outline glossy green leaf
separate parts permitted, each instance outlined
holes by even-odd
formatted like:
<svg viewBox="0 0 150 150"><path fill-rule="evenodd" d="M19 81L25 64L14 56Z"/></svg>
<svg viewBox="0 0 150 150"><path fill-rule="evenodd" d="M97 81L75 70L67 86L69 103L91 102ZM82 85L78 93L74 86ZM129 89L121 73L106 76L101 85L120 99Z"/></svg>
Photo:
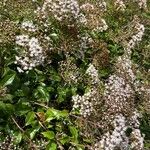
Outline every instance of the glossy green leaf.
<svg viewBox="0 0 150 150"><path fill-rule="evenodd" d="M51 142L47 145L46 150L57 150L57 144L53 142Z"/></svg>
<svg viewBox="0 0 150 150"><path fill-rule="evenodd" d="M14 137L14 142L15 144L19 144L21 142L23 135L23 133L19 132L15 133L14 135L15 139Z"/></svg>
<svg viewBox="0 0 150 150"><path fill-rule="evenodd" d="M47 132L42 132L43 136L48 139L50 140L55 138L55 135L53 131L45 131Z"/></svg>
<svg viewBox="0 0 150 150"><path fill-rule="evenodd" d="M41 126L39 126L35 128L31 131L30 135L30 139L33 139L38 131L39 131L40 127Z"/></svg>
<svg viewBox="0 0 150 150"><path fill-rule="evenodd" d="M72 134L73 141L76 142L78 141L78 129L77 131L76 127L72 126L69 126L70 133Z"/></svg>
<svg viewBox="0 0 150 150"><path fill-rule="evenodd" d="M32 124L35 118L36 117L34 112L29 112L27 115L25 120L26 124L25 123L26 126Z"/></svg>
<svg viewBox="0 0 150 150"><path fill-rule="evenodd" d="M60 141L64 146L65 143L69 143L70 139L71 138L67 135L64 135L60 140Z"/></svg>
<svg viewBox="0 0 150 150"><path fill-rule="evenodd" d="M16 74L14 72L10 74L7 74L0 82L0 87L4 87L11 84L15 78Z"/></svg>

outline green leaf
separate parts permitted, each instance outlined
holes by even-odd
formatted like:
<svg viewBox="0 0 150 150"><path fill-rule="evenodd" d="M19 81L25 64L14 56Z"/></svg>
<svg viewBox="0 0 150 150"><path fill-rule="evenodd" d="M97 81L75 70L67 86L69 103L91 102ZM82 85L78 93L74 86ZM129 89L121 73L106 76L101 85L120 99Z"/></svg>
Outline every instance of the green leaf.
<svg viewBox="0 0 150 150"><path fill-rule="evenodd" d="M4 104L6 105L6 109L7 113L12 114L14 111L14 105L7 103L8 104Z"/></svg>
<svg viewBox="0 0 150 150"><path fill-rule="evenodd" d="M53 142L51 142L47 145L46 150L57 150L57 144Z"/></svg>
<svg viewBox="0 0 150 150"><path fill-rule="evenodd" d="M32 109L29 102L26 102L26 99L20 99L19 101L15 106L15 114L19 116L25 115L26 114L32 110Z"/></svg>
<svg viewBox="0 0 150 150"><path fill-rule="evenodd" d="M32 132L30 134L30 139L33 139L38 131L39 131L40 127L39 125L38 127L34 128Z"/></svg>
<svg viewBox="0 0 150 150"><path fill-rule="evenodd" d="M48 139L50 140L55 138L55 135L53 131L45 131L47 132L42 132L43 136Z"/></svg>
<svg viewBox="0 0 150 150"><path fill-rule="evenodd" d="M14 142L15 144L19 144L21 142L22 138L22 136L23 136L21 132L17 132L19 133L15 133L14 135L15 139L14 137Z"/></svg>
<svg viewBox="0 0 150 150"><path fill-rule="evenodd" d="M47 110L46 115L46 121L48 122L54 119L55 119L55 115L52 110L51 108Z"/></svg>
<svg viewBox="0 0 150 150"><path fill-rule="evenodd" d="M42 86L38 86L38 87L34 94L36 98L45 99L43 100L48 102L49 100L49 96L50 98L49 93L49 92L46 87Z"/></svg>
<svg viewBox="0 0 150 150"><path fill-rule="evenodd" d="M60 117L68 117L69 115L69 114L67 110L63 110L59 112Z"/></svg>
<svg viewBox="0 0 150 150"><path fill-rule="evenodd" d="M5 103L4 103L0 101L0 116L3 115L4 111L6 108L6 107Z"/></svg>
<svg viewBox="0 0 150 150"><path fill-rule="evenodd" d="M66 135L64 135L60 140L60 141L64 146L65 143L69 143L70 139L70 137Z"/></svg>
<svg viewBox="0 0 150 150"><path fill-rule="evenodd" d="M14 106L13 105L8 103L4 103L0 101L0 117L2 114L2 116L6 114L8 115L13 113L14 111Z"/></svg>
<svg viewBox="0 0 150 150"><path fill-rule="evenodd" d="M26 126L32 124L34 122L35 118L36 117L34 112L28 112L28 113L25 120L26 124L25 123Z"/></svg>
<svg viewBox="0 0 150 150"><path fill-rule="evenodd" d="M78 130L73 126L69 126L69 129L72 135L73 141L74 142L76 143L78 140Z"/></svg>
<svg viewBox="0 0 150 150"><path fill-rule="evenodd" d="M46 121L48 121L48 122L54 119L59 119L63 117L68 117L68 115L69 115L67 110L63 110L61 111L51 108L49 108L46 113Z"/></svg>
<svg viewBox="0 0 150 150"><path fill-rule="evenodd" d="M16 75L13 71L11 74L7 74L0 82L0 87L4 87L11 84L15 78Z"/></svg>

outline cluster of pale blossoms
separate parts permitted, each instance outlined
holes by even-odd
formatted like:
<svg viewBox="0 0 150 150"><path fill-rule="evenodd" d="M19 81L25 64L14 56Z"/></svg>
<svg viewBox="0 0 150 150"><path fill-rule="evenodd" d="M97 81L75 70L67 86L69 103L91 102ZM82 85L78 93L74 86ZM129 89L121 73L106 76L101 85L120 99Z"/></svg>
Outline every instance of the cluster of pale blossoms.
<svg viewBox="0 0 150 150"><path fill-rule="evenodd" d="M105 104L107 107L110 114L114 113L118 113L122 112L129 113L128 110L132 109L129 107L131 107L130 105L133 99L133 91L130 85L131 84L126 83L126 82L123 78L116 75L111 75L109 78L107 83L105 83L105 89L104 94Z"/></svg>
<svg viewBox="0 0 150 150"><path fill-rule="evenodd" d="M89 64L89 66L87 70L86 69L86 74L90 77L92 85L93 84L94 85L99 83L100 81L98 75L98 71L94 66L93 64Z"/></svg>
<svg viewBox="0 0 150 150"><path fill-rule="evenodd" d="M17 56L16 57L16 62L14 62L22 67L20 69L18 66L18 71L21 72L28 70L30 70L39 65L43 63L45 59L44 51L43 50L39 43L38 39L34 37L29 38L29 36L27 35L20 35L16 36L16 44L24 48L25 50L21 55Z"/></svg>
<svg viewBox="0 0 150 150"><path fill-rule="evenodd" d="M73 24L75 20L77 24L78 23L82 23L80 24L87 25L96 24L96 26L94 28L94 30L98 30L102 32L103 31L107 30L108 27L105 20L103 19L101 19L94 14L92 14L91 10L93 11L95 10L95 6L94 5L87 2L88 3L83 4L80 6L77 0L45 0L45 1L41 9L41 11L46 17L47 13L52 13L55 19L59 21L67 21L67 23L70 24L68 21L74 21L72 22ZM103 0L100 4L99 2L99 9L104 10L106 10L106 4ZM87 17L91 16L90 17L90 18Z"/></svg>
<svg viewBox="0 0 150 150"><path fill-rule="evenodd" d="M100 3L99 1L99 7L101 10L102 11L106 11L107 9L107 5L105 1L101 1Z"/></svg>
<svg viewBox="0 0 150 150"><path fill-rule="evenodd" d="M133 71L132 66L133 65L131 59L127 58L129 57L125 55L121 56L119 56L116 64L117 70L117 71L120 75L126 79L126 81L128 81L132 83L133 84L136 78L136 77Z"/></svg>
<svg viewBox="0 0 150 150"><path fill-rule="evenodd" d="M86 20L87 20L85 25L90 26L88 27L92 28L93 31L97 31L102 32L107 30L108 28L108 26L105 20L100 17L100 15L97 15L97 13L101 13L101 11L106 11L106 4L103 0L103 2L96 4L99 6L96 6L90 3L85 3L80 6L81 11L83 11L85 15Z"/></svg>
<svg viewBox="0 0 150 150"><path fill-rule="evenodd" d="M63 79L67 82L70 83L77 83L80 75L78 69L78 68L72 61L71 57L67 55L66 54L67 60L65 61L61 61L59 64L60 68L59 66L59 70Z"/></svg>
<svg viewBox="0 0 150 150"><path fill-rule="evenodd" d="M111 131L109 131L102 136L101 140L94 144L94 150L115 150L117 148L123 150L128 150L130 148L136 150L142 150L143 148L143 138L141 134L139 129L134 127L136 126L134 125L128 125L130 122L121 114L117 114L119 115L116 115L114 120L113 122L114 130L110 132ZM131 128L132 130L130 136L127 136L126 132L128 128ZM133 115L132 122L138 122L137 117L134 117Z"/></svg>
<svg viewBox="0 0 150 150"><path fill-rule="evenodd" d="M133 0L137 2L140 8L142 8L146 9L147 7L147 0Z"/></svg>
<svg viewBox="0 0 150 150"><path fill-rule="evenodd" d="M73 105L73 111L77 109L78 109L81 116L85 117L90 116L94 109L94 102L95 104L97 100L96 97L96 89L90 89L89 91L82 96L78 95L76 95L72 97Z"/></svg>
<svg viewBox="0 0 150 150"><path fill-rule="evenodd" d="M78 95L76 95L72 97L73 105L73 110L78 109L79 109L79 112L81 116L86 117L91 115L91 114L94 110L94 108L97 104L98 103L97 98L97 90L95 86L96 85L100 82L98 75L98 71L96 69L93 65L94 64L89 64L89 66L87 70L86 69L86 73L90 79L90 83L92 84L92 88L86 93L82 96Z"/></svg>
<svg viewBox="0 0 150 150"><path fill-rule="evenodd" d="M133 35L125 51L124 55L119 57L118 60L116 64L116 74L110 76L107 83L105 83L105 89L104 93L105 105L107 109L106 115L104 116L105 120L109 119L113 120L113 117L110 115L116 116L116 119L114 119L114 129L111 134L110 130L105 134L103 136L99 142L95 144L95 150L101 149L108 150L114 150L115 148L119 148L123 150L128 150L129 148L137 150L142 150L143 148L143 138L140 132L139 127L140 124L138 120L139 116L139 115L136 110L135 112L134 103L135 88L136 89L134 82L135 84L136 77L133 71L132 64L132 62L130 58L131 54L131 49L133 49L136 43L142 40L142 37L144 33L144 26L141 24L137 23L135 27L136 30L138 31L137 34ZM125 132L127 128L132 128L132 131L129 138L126 136ZM127 117L128 115L129 119L125 118L125 116ZM121 114L119 115L116 114Z"/></svg>
<svg viewBox="0 0 150 150"><path fill-rule="evenodd" d="M21 28L27 31L34 32L37 30L35 26L32 21L26 21L21 24Z"/></svg>
<svg viewBox="0 0 150 150"><path fill-rule="evenodd" d="M114 4L117 9L118 10L125 11L126 7L126 6L122 0L116 0Z"/></svg>
<svg viewBox="0 0 150 150"><path fill-rule="evenodd" d="M144 138L142 134L141 133L140 128L139 130L140 123L138 119L141 118L141 114L136 111L138 110L135 110L129 120L129 127L133 129L132 130L130 137L131 145L130 143L131 149L139 150L143 150L144 146Z"/></svg>
<svg viewBox="0 0 150 150"><path fill-rule="evenodd" d="M125 51L128 55L131 55L131 49L133 49L137 43L141 41L144 34L145 28L143 24L137 23L135 26L136 31L137 29L137 33L131 37L131 39L128 43L127 47Z"/></svg>
<svg viewBox="0 0 150 150"><path fill-rule="evenodd" d="M15 144L16 140L17 140L14 134L12 132L11 134L6 136L4 140L1 142L0 143L0 150L24 150L24 147L20 147L20 146ZM33 140L32 143L33 148L34 146L38 149L41 150L46 149L47 141L44 139L40 139L36 140Z"/></svg>
<svg viewBox="0 0 150 150"><path fill-rule="evenodd" d="M3 141L4 142L0 142L0 150L22 150L22 148L20 148L20 147L15 145L14 142L15 140L14 135L9 136L7 135Z"/></svg>
<svg viewBox="0 0 150 150"><path fill-rule="evenodd" d="M95 143L94 148L94 150L100 150L98 149L105 150L114 150L116 148L120 148L126 150L127 150L128 146L128 138L126 136L125 131L127 130L125 117L121 114L116 116L113 122L114 127L114 131L113 129L112 133L108 132L104 134L99 142Z"/></svg>
<svg viewBox="0 0 150 150"><path fill-rule="evenodd" d="M100 26L99 26L95 29L93 29L101 32L102 32L107 30L108 28L108 26L105 20L103 19L101 19L100 22Z"/></svg>
<svg viewBox="0 0 150 150"><path fill-rule="evenodd" d="M93 39L87 34L83 34L85 35L78 35L79 41L79 47L81 52L87 50L88 47L89 49L89 44L90 46L93 41Z"/></svg>
<svg viewBox="0 0 150 150"><path fill-rule="evenodd" d="M58 21L63 21L65 19L69 19L69 20L74 18L77 19L79 17L80 9L79 5L77 0L45 0L45 1L42 7L42 12L44 12L44 13L48 11L49 12L50 12L54 15L55 19L60 20Z"/></svg>

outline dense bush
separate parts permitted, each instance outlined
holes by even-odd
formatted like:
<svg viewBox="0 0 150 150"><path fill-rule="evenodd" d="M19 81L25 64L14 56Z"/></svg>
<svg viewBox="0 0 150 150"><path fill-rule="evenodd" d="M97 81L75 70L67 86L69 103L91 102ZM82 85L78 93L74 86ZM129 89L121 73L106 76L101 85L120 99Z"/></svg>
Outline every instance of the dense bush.
<svg viewBox="0 0 150 150"><path fill-rule="evenodd" d="M142 0L81 0L1 0L0 3L0 149L5 150L83 150L137 150L150 149L150 88L149 84L150 54L150 1Z"/></svg>

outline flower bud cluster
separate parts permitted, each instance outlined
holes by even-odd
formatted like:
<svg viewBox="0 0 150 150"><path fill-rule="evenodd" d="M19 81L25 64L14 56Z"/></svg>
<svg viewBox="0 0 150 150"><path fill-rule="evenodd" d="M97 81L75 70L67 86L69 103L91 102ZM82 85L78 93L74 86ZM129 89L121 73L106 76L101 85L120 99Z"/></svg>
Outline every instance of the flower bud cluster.
<svg viewBox="0 0 150 150"><path fill-rule="evenodd" d="M29 36L27 35L23 35L25 34L16 36L16 44L20 46L26 46L28 44L29 40Z"/></svg>
<svg viewBox="0 0 150 150"><path fill-rule="evenodd" d="M130 126L135 128L139 128L140 124L139 120L137 119L141 118L141 114L137 112L139 111L135 110L132 115L129 119L129 124Z"/></svg>
<svg viewBox="0 0 150 150"><path fill-rule="evenodd" d="M101 19L100 22L100 26L99 26L95 29L93 30L97 30L101 32L106 31L108 28L108 26L105 20L103 19Z"/></svg>
<svg viewBox="0 0 150 150"><path fill-rule="evenodd" d="M97 31L102 32L107 30L108 26L105 20L103 18L102 20L102 15L103 9L106 10L106 4L103 0L103 2L97 3L96 4L88 3L88 2L83 4L80 6L81 12L83 12L85 15L86 20L86 24L83 25L87 26L90 29L94 31Z"/></svg>
<svg viewBox="0 0 150 150"><path fill-rule="evenodd" d="M104 94L105 104L108 108L108 110L111 114L114 113L119 113L123 112L127 114L131 111L131 105L133 101L133 91L130 85L126 83L126 82L123 78L116 75L111 75L108 80L108 83L105 84L105 89Z"/></svg>
<svg viewBox="0 0 150 150"><path fill-rule="evenodd" d="M79 109L79 113L84 117L90 116L94 109L94 102L95 104L97 100L96 96L97 92L96 94L96 89L90 89L89 91L82 96L78 95L76 95L72 97L73 105L73 110Z"/></svg>
<svg viewBox="0 0 150 150"><path fill-rule="evenodd" d="M15 63L21 66L22 71L30 70L39 65L43 63L45 59L45 55L43 50L39 43L38 39L34 37L30 38L29 37L28 35L20 35L16 37L16 44L20 46L23 46L25 48L25 52L23 52L21 56L16 56L16 61Z"/></svg>
<svg viewBox="0 0 150 150"><path fill-rule="evenodd" d="M37 139L33 140L33 143L38 150L42 150L46 149L47 141L44 139Z"/></svg>
<svg viewBox="0 0 150 150"><path fill-rule="evenodd" d="M105 150L114 150L116 148L124 149L127 150L128 148L128 142L129 142L127 137L126 136L125 132L127 128L126 123L125 117L121 114L116 116L113 122L114 126L114 131L113 129L112 133L108 132L103 135L100 141L96 143L94 147L96 148L93 150L100 150L98 149Z"/></svg>
<svg viewBox="0 0 150 150"><path fill-rule="evenodd" d="M105 1L104 0L100 2L99 3L99 7L101 10L102 11L106 11L107 9L107 5Z"/></svg>
<svg viewBox="0 0 150 150"><path fill-rule="evenodd" d="M34 32L36 31L36 28L32 21L26 21L21 24L21 28L27 31Z"/></svg>
<svg viewBox="0 0 150 150"><path fill-rule="evenodd" d="M48 11L54 15L55 19L60 20L58 21L63 21L65 19L71 20L73 19L77 19L79 15L80 11L79 5L77 1L75 0L45 0L44 5L43 3L42 11L45 12L48 10Z"/></svg>
<svg viewBox="0 0 150 150"><path fill-rule="evenodd" d="M129 82L131 83L135 83L134 82L136 78L135 73L133 71L133 64L131 60L132 59L127 58L129 57L124 55L123 56L119 56L116 64L117 70L116 71Z"/></svg>
<svg viewBox="0 0 150 150"><path fill-rule="evenodd" d="M135 29L137 30L137 34L136 34L132 36L130 41L128 43L126 50L125 50L128 55L131 55L131 49L133 49L137 43L141 41L144 34L145 28L143 24L137 23L136 22Z"/></svg>
<svg viewBox="0 0 150 150"><path fill-rule="evenodd" d="M140 8L142 8L146 9L147 7L147 0L135 0L138 4Z"/></svg>
<svg viewBox="0 0 150 150"><path fill-rule="evenodd" d="M80 74L78 68L72 61L71 57L67 56L67 60L66 61L62 61L59 63L60 67L60 72L62 77L66 82L71 83L77 83L79 79Z"/></svg>
<svg viewBox="0 0 150 150"><path fill-rule="evenodd" d="M143 138L140 132L140 130L133 125L134 126L128 126L128 123L131 121L126 119L122 114L119 114L115 116L113 123L114 128L113 131L109 131L102 136L100 141L96 142L95 144L92 148L91 150L93 150L93 148L94 146L94 150L116 150L114 149L128 150L129 148L137 150L142 150L144 146L143 145ZM127 136L126 132L129 127L132 128L132 132L131 132L130 136ZM138 122L137 118L135 116L135 121Z"/></svg>
<svg viewBox="0 0 150 150"><path fill-rule="evenodd" d="M81 51L84 51L88 49L86 48L90 48L88 47L92 44L90 43L93 43L93 39L87 34L83 35L78 35L79 41L79 47Z"/></svg>
<svg viewBox="0 0 150 150"><path fill-rule="evenodd" d="M87 70L86 69L86 74L88 74L90 76L91 82L93 85L98 84L100 81L98 75L98 69L97 71L93 64L89 64L89 66Z"/></svg>
<svg viewBox="0 0 150 150"><path fill-rule="evenodd" d="M116 5L114 6L118 9L117 10L125 11L126 7L123 1L121 0L116 0L114 4Z"/></svg>
<svg viewBox="0 0 150 150"><path fill-rule="evenodd" d="M19 147L14 144L14 140L15 140L13 135L9 136L11 135L7 135L3 141L1 142L0 143L0 150L21 150Z"/></svg>
<svg viewBox="0 0 150 150"><path fill-rule="evenodd" d="M143 150L144 146L144 138L143 138L139 129L133 129L133 130L131 134L131 149L136 150Z"/></svg>

